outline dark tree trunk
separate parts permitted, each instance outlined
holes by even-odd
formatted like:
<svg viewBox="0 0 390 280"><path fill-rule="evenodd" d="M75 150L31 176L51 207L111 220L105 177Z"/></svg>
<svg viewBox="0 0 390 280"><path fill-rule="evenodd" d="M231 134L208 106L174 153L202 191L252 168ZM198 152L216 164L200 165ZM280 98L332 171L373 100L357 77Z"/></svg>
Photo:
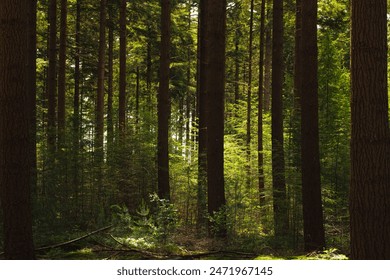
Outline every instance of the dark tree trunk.
<svg viewBox="0 0 390 280"><path fill-rule="evenodd" d="M48 48L49 46L48 61L49 65L48 66L47 84L48 108L48 142L49 152L53 155L55 150L56 134L56 89L57 81L56 76L57 54L57 39L56 41L57 33L57 0L50 0L49 7L48 15L49 19L49 39Z"/></svg>
<svg viewBox="0 0 390 280"><path fill-rule="evenodd" d="M146 63L146 78L147 96L147 100L149 104L149 109L151 113L152 110L152 99L151 95L152 77L152 44L151 39L153 35L152 34L151 26L149 24L148 26L148 33L147 44ZM148 18L149 22L152 18Z"/></svg>
<svg viewBox="0 0 390 280"><path fill-rule="evenodd" d="M119 131L122 137L124 136L126 124L126 46L127 42L126 37L126 6L127 0L121 0L120 5L120 56L119 61L120 59L119 83Z"/></svg>
<svg viewBox="0 0 390 280"><path fill-rule="evenodd" d="M302 176L301 143L301 106L300 101L302 88L301 87L301 80L303 79L301 69L303 67L301 60L301 48L302 26L301 0L296 0L295 19L295 38L294 61L294 74L293 103L290 117L289 130L290 130L289 137L289 153L290 164L294 174L291 178L292 186L291 191L294 202L291 211L292 221L291 226L291 230L295 237L297 235L297 231L301 229L301 224L303 221L297 219L297 215L302 215Z"/></svg>
<svg viewBox="0 0 390 280"><path fill-rule="evenodd" d="M37 192L37 133L37 105L37 100L36 93L37 95L36 82L36 65L37 43L37 35L36 31L37 23L37 0L31 0L31 9L28 11L32 14L28 18L30 22L28 23L29 29L29 56L30 54L28 67L32 67L28 71L33 74L28 76L28 87L31 91L30 98L31 98L29 102L32 108L31 113L31 129L30 133L31 155L31 181L32 179L31 185L32 191L35 195Z"/></svg>
<svg viewBox="0 0 390 280"><path fill-rule="evenodd" d="M97 93L96 104L95 148L95 153L97 168L97 196L99 207L101 207L102 195L102 168L104 157L103 147L104 135L104 90L105 68L106 35L106 0L100 0L100 16L99 39L98 69Z"/></svg>
<svg viewBox="0 0 390 280"><path fill-rule="evenodd" d="M239 28L236 28L234 41L235 43L235 51L234 55L235 65L235 72L234 91L234 101L237 105L240 98L240 90L239 86L240 82L240 66L239 53L240 35ZM237 107L236 110L238 110Z"/></svg>
<svg viewBox="0 0 390 280"><path fill-rule="evenodd" d="M387 53L387 5L386 0L369 1L362 1L352 0L351 66L352 94L351 111L352 115L351 156L350 214L351 238L351 259L390 259L390 138L388 115Z"/></svg>
<svg viewBox="0 0 390 280"><path fill-rule="evenodd" d="M197 220L197 224L198 230L203 231L207 225L207 212L206 208L207 206L206 197L207 175L207 125L206 121L207 115L207 108L206 83L207 78L206 71L207 67L206 60L206 43L205 39L206 21L207 17L206 16L207 11L205 5L207 0L200 0L200 7L198 31L198 81L197 94L198 128L198 175L197 204L197 209L198 213Z"/></svg>
<svg viewBox="0 0 390 280"><path fill-rule="evenodd" d="M183 144L183 140L184 118L184 96L180 96L179 99L179 108L178 131L178 135L177 139L181 146Z"/></svg>
<svg viewBox="0 0 390 280"><path fill-rule="evenodd" d="M253 49L252 51L253 45L253 22L254 4L254 0L251 0L250 9L250 13L249 36L249 44L248 49L249 53L248 64L248 78L247 101L247 117L246 146L247 166L246 183L248 190L251 185L251 153L250 149L251 139L251 120L252 86L252 63Z"/></svg>
<svg viewBox="0 0 390 280"><path fill-rule="evenodd" d="M140 92L140 73L139 68L137 65L136 72L136 106L135 111L136 117L135 115L136 128L138 131L139 119L139 110Z"/></svg>
<svg viewBox="0 0 390 280"><path fill-rule="evenodd" d="M109 18L108 21L108 57L107 86L107 144L108 150L112 150L111 149L114 139L113 110L113 63L114 33L114 27L115 23L114 16L113 1L109 1L108 8L109 8L108 13Z"/></svg>
<svg viewBox="0 0 390 280"><path fill-rule="evenodd" d="M61 0L60 26L60 34L59 57L58 82L58 109L57 113L58 123L58 145L60 150L64 143L65 115L65 108L66 74L65 68L66 68L66 51L67 45L66 47L67 33L67 0Z"/></svg>
<svg viewBox="0 0 390 280"><path fill-rule="evenodd" d="M34 109L35 89L31 87L35 81L35 57L32 49L35 42L35 33L33 21L36 11L36 2L29 0L0 1L0 18L1 22L0 43L0 155L0 193L3 216L4 242L5 259L34 259L34 251L32 231L31 194L32 174L32 150L31 135L33 128L32 118Z"/></svg>
<svg viewBox="0 0 390 280"><path fill-rule="evenodd" d="M293 106L291 123L292 129L292 137L294 142L293 153L293 164L300 172L301 166L301 106L300 101L302 93L302 67L305 67L301 60L302 52L301 48L302 32L302 13L301 4L302 0L296 0L296 8L295 31L295 47L294 54L295 52L294 63L294 85Z"/></svg>
<svg viewBox="0 0 390 280"><path fill-rule="evenodd" d="M206 73L207 77L206 82L207 108L207 172L208 196L208 214L214 217L216 212L221 211L222 219L215 232L216 236L223 237L227 235L224 207L226 203L225 199L224 178L224 102L225 80L225 61L226 17L226 0L213 1L205 1L206 18L206 55L205 59L207 64Z"/></svg>
<svg viewBox="0 0 390 280"><path fill-rule="evenodd" d="M75 56L74 85L73 108L73 147L73 169L72 182L76 204L79 200L80 170L80 163L79 159L80 141L79 142L80 136L80 48L81 14L81 5L80 0L77 0L76 5L76 9L75 42ZM75 210L75 215L76 217L80 214Z"/></svg>
<svg viewBox="0 0 390 280"><path fill-rule="evenodd" d="M106 34L105 30L106 26L106 0L100 0L100 18L99 41L98 74L97 90L96 109L96 128L95 135L96 133L95 145L98 150L103 150L103 143L104 121L104 90L105 68L105 61L106 39ZM100 153L101 151L97 151Z"/></svg>
<svg viewBox="0 0 390 280"><path fill-rule="evenodd" d="M80 115L80 42L81 20L81 9L80 0L77 0L76 7L76 17L75 40L75 60L74 81L74 85L73 108L73 122L74 144L74 149L78 152L79 144L79 137Z"/></svg>
<svg viewBox="0 0 390 280"><path fill-rule="evenodd" d="M272 61L272 24L271 1L267 0L266 7L266 12L267 22L265 25L265 44L264 79L264 109L265 113L270 111L271 97L271 83Z"/></svg>
<svg viewBox="0 0 390 280"><path fill-rule="evenodd" d="M259 77L258 100L258 185L260 204L261 207L264 207L265 201L265 189L264 172L263 141L263 117L264 85L264 65L265 33L265 0L262 0L261 5L261 11L260 34L260 45L259 68ZM262 211L262 214L266 212ZM264 218L262 215L262 219Z"/></svg>
<svg viewBox="0 0 390 280"><path fill-rule="evenodd" d="M234 80L235 78L234 85L234 100L235 108L234 108L236 118L238 115L238 104L240 97L240 61L241 63L240 56L240 42L242 34L240 23L241 19L241 12L242 10L241 3L236 3L234 9L233 19L236 26L234 34Z"/></svg>
<svg viewBox="0 0 390 280"><path fill-rule="evenodd" d="M190 133L191 111L191 100L193 96L191 93L191 52L193 45L188 43L187 52L187 93L185 102L186 104L186 111L185 132L185 136L186 156L186 160L190 160L191 153L190 144ZM191 30L192 20L191 15L192 5L192 1L189 1L188 6L188 30Z"/></svg>
<svg viewBox="0 0 390 280"><path fill-rule="evenodd" d="M282 98L283 82L283 0L273 0L273 42L272 46L273 51L272 56L272 104L271 109L272 119L272 123L271 127L272 131L272 168L273 190L274 222L276 236L282 236L288 234L288 210L286 196L285 169L284 153L283 126L283 102Z"/></svg>
<svg viewBox="0 0 390 280"><path fill-rule="evenodd" d="M301 120L301 129L302 147L301 151L302 157L302 193L305 251L321 250L325 246L325 242L321 193L321 183L319 149L318 107L318 61L317 38L317 0L301 0L302 7L301 22L302 29L299 50L298 73L302 74L299 82L300 88Z"/></svg>
<svg viewBox="0 0 390 280"><path fill-rule="evenodd" d="M170 48L170 12L171 8L170 0L161 0L161 35L160 58L159 82L158 103L158 155L158 194L160 198L170 199L169 170L169 128L170 108L169 85L170 55L169 56Z"/></svg>

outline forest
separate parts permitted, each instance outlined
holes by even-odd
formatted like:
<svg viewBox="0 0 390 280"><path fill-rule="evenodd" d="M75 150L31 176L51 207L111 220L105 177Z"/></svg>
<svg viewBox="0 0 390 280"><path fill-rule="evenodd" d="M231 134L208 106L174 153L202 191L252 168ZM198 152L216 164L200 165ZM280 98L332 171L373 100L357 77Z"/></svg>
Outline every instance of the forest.
<svg viewBox="0 0 390 280"><path fill-rule="evenodd" d="M389 64L388 48L390 13L389 0L53 0L0 0L0 232L0 259L390 259L390 148L388 68Z"/></svg>

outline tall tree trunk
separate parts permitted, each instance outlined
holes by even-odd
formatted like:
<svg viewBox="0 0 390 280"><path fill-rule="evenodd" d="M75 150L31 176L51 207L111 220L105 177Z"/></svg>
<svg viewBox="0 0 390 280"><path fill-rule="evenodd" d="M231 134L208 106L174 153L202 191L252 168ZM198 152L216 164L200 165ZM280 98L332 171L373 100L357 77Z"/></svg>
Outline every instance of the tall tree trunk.
<svg viewBox="0 0 390 280"><path fill-rule="evenodd" d="M235 70L234 95L234 103L237 105L240 98L240 53L239 49L241 34L240 27L239 27L241 8L241 4L237 3L235 7L234 14L235 24L237 24L237 26L235 29L234 42L235 46L234 57ZM235 108L236 112L239 108ZM238 111L236 114L237 115Z"/></svg>
<svg viewBox="0 0 390 280"><path fill-rule="evenodd" d="M108 63L107 80L108 78L107 85L107 144L108 150L112 150L111 149L114 139L114 135L113 112L113 70L114 62L113 64L114 32L114 24L115 26L113 1L108 1L108 18L109 16L108 23L108 60L107 65ZM108 156L110 154L108 151Z"/></svg>
<svg viewBox="0 0 390 280"><path fill-rule="evenodd" d="M32 118L34 110L32 100L35 96L35 88L31 88L35 80L35 59L32 48L35 43L35 33L33 21L36 11L36 2L29 0L0 1L0 19L1 23L0 42L0 152L0 193L3 216L4 244L5 259L34 259L34 251L32 231L31 191L32 177L32 151L31 134L33 129Z"/></svg>
<svg viewBox="0 0 390 280"><path fill-rule="evenodd" d="M135 118L136 126L136 130L138 130L139 120L139 110L140 92L140 75L139 66L137 66L136 69L136 103L135 114L136 114Z"/></svg>
<svg viewBox="0 0 390 280"><path fill-rule="evenodd" d="M266 7L266 13L267 21L265 25L265 50L264 73L264 112L270 112L271 96L271 87L272 55L272 19L271 4L271 0L267 0Z"/></svg>
<svg viewBox="0 0 390 280"><path fill-rule="evenodd" d="M239 42L238 31L236 31L235 34L236 34L235 43L235 75L234 94L234 103L237 105L240 97L239 82L240 77L239 75L240 71L239 54ZM238 110L237 107L236 110Z"/></svg>
<svg viewBox="0 0 390 280"><path fill-rule="evenodd" d="M78 203L79 199L79 195L80 175L79 177L80 171L79 153L80 147L80 84L80 48L81 14L81 0L77 0L76 5L76 15L75 38L75 56L74 85L73 108L73 175L72 182L76 203ZM79 212L75 212L77 217Z"/></svg>
<svg viewBox="0 0 390 280"><path fill-rule="evenodd" d="M283 102L282 98L283 82L283 0L273 0L273 42L272 46L273 51L272 56L272 107L271 105L272 122L271 126L272 132L272 168L273 190L274 222L276 236L282 236L288 234L288 210L286 196L285 170L283 129Z"/></svg>
<svg viewBox="0 0 390 280"><path fill-rule="evenodd" d="M183 128L184 130L184 96L179 96L179 109L178 128L177 139L181 146L183 143L183 139L184 133Z"/></svg>
<svg viewBox="0 0 390 280"><path fill-rule="evenodd" d="M352 0L351 66L352 94L351 110L352 116L351 155L350 214L351 238L351 259L390 259L390 136L388 116L387 51L387 5L386 0L369 1L362 1Z"/></svg>
<svg viewBox="0 0 390 280"><path fill-rule="evenodd" d="M97 165L97 177L98 191L97 195L98 203L100 203L102 199L102 167L104 156L103 148L104 134L104 90L105 68L105 61L106 39L106 34L105 30L106 26L106 0L100 0L100 17L99 40L98 69L97 93L96 106L96 117L95 140L95 153Z"/></svg>
<svg viewBox="0 0 390 280"><path fill-rule="evenodd" d="M293 103L290 118L290 126L289 128L291 132L289 136L289 142L290 146L289 153L290 164L293 169L293 175L290 179L293 187L291 189L294 202L291 210L292 214L291 230L295 237L298 236L297 230L299 232L302 223L301 219L295 218L302 215L301 203L302 197L302 168L301 143L301 106L300 101L302 94L301 82L303 78L301 70L304 66L301 61L301 48L302 26L301 0L296 0L295 21L295 38L294 61L294 78Z"/></svg>
<svg viewBox="0 0 390 280"><path fill-rule="evenodd" d="M57 110L58 116L58 143L59 149L60 151L64 143L65 115L65 102L66 80L66 56L67 24L67 0L61 0L60 26L60 35L59 58L58 81L58 112Z"/></svg>
<svg viewBox="0 0 390 280"><path fill-rule="evenodd" d="M48 68L47 82L48 110L48 143L49 151L52 157L54 155L56 138L56 115L56 84L57 86L56 74L57 54L56 56L57 42L56 38L57 36L57 0L50 0L49 7L48 15L49 19L49 41L48 45L49 49L48 59L49 63Z"/></svg>
<svg viewBox="0 0 390 280"><path fill-rule="evenodd" d="M222 211L220 214L222 219L216 230L216 236L223 237L227 235L226 222L226 215L224 207L226 203L225 199L224 176L224 102L225 80L225 67L226 11L226 0L215 1L207 0L205 2L206 18L206 55L205 59L207 64L206 73L207 77L206 82L207 108L207 172L208 194L208 214L214 217L216 212Z"/></svg>
<svg viewBox="0 0 390 280"><path fill-rule="evenodd" d="M254 4L254 0L251 0L250 9L250 13L249 36L249 47L248 70L248 78L247 101L247 116L246 149L247 162L247 166L246 183L249 191L251 184L251 153L250 149L251 139L251 103L252 96L251 98L252 92L252 63L253 49L252 51L253 45L253 22Z"/></svg>
<svg viewBox="0 0 390 280"><path fill-rule="evenodd" d="M187 93L185 102L186 104L186 111L185 132L185 139L186 159L189 160L191 159L190 138L190 133L191 111L191 100L193 95L191 93L191 52L193 45L188 43L187 52ZM191 0L190 0L188 4L188 30L191 30L192 20L191 16L192 4L193 4Z"/></svg>
<svg viewBox="0 0 390 280"><path fill-rule="evenodd" d="M80 62L80 43L81 21L81 0L77 0L76 7L76 16L75 39L75 62L74 79L74 83L73 112L73 131L76 136L74 144L75 148L79 149L78 148L79 143L78 139L80 120Z"/></svg>
<svg viewBox="0 0 390 280"><path fill-rule="evenodd" d="M198 178L197 201L197 209L198 213L197 220L197 227L199 231L203 231L207 225L207 209L206 211L207 203L206 199L207 173L207 119L207 106L206 83L207 78L206 71L207 67L206 60L206 43L205 39L206 23L206 15L207 11L205 6L207 0L201 0L199 6L200 11L199 15L198 26L198 70L197 95L198 129Z"/></svg>
<svg viewBox="0 0 390 280"><path fill-rule="evenodd" d="M124 136L126 123L126 49L127 45L126 34L126 6L127 0L121 0L120 5L120 60L119 83L119 131L122 137Z"/></svg>
<svg viewBox="0 0 390 280"><path fill-rule="evenodd" d="M261 11L260 34L260 46L259 69L259 77L258 100L258 185L260 204L261 207L264 208L265 200L265 192L264 170L263 141L263 113L264 89L264 65L265 33L265 1L267 0L262 0L261 5ZM262 215L266 212L262 211Z"/></svg>
<svg viewBox="0 0 390 280"><path fill-rule="evenodd" d="M28 71L33 74L28 76L28 87L31 91L30 96L31 100L29 102L32 108L31 113L31 129L30 133L31 155L31 185L32 191L35 195L37 192L37 136L37 103L36 70L36 65L37 43L37 34L36 30L37 24L37 0L31 0L31 9L28 11L32 14L28 18L30 22L28 23L29 31L29 62L28 66L31 67Z"/></svg>
<svg viewBox="0 0 390 280"><path fill-rule="evenodd" d="M321 249L325 246L325 242L321 193L321 180L320 167L319 144L318 109L318 60L317 37L317 0L301 0L302 5L301 24L302 30L299 51L299 68L298 72L302 75L299 83L300 87L301 121L301 129L302 147L301 151L302 157L302 192L305 251L311 251Z"/></svg>
<svg viewBox="0 0 390 280"><path fill-rule="evenodd" d="M153 108L152 103L151 89L152 83L152 44L151 39L153 36L152 32L152 28L149 23L147 30L148 35L147 36L147 43L146 64L146 77L147 97L147 101L149 105L148 107L150 112L152 112ZM149 17L147 21L151 21L151 17Z"/></svg>
<svg viewBox="0 0 390 280"><path fill-rule="evenodd" d="M169 170L169 130L170 106L169 87L170 49L170 13L171 7L170 0L161 0L161 36L159 81L158 104L158 172L158 193L160 198L170 199Z"/></svg>

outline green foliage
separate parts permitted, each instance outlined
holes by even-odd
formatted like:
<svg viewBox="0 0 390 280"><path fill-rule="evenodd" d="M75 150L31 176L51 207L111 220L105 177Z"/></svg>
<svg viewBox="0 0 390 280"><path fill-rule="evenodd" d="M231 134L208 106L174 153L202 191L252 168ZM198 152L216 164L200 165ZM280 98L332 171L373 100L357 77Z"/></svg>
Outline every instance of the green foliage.
<svg viewBox="0 0 390 280"><path fill-rule="evenodd" d="M165 199L161 199L155 194L150 194L150 207L144 202L142 202L137 210L135 215L131 215L126 207L126 206L111 205L114 227L114 234L120 236L119 240L132 247L139 248L153 248L168 244L171 236L174 234L178 220L177 215L177 211L174 206Z"/></svg>
<svg viewBox="0 0 390 280"><path fill-rule="evenodd" d="M156 237L157 241L162 242L163 244L167 243L168 239L174 232L176 228L178 220L177 211L174 205L169 202L169 200L159 198L156 194L150 194L150 200L153 205L154 203L155 211L153 217L154 222L155 226L155 230L154 234Z"/></svg>
<svg viewBox="0 0 390 280"><path fill-rule="evenodd" d="M215 211L212 215L208 215L209 224L211 228L210 229L212 235L217 237L221 235L221 233L227 232L231 232L232 226L230 217L228 218L229 209L225 204L225 206L219 209L219 211Z"/></svg>
<svg viewBox="0 0 390 280"><path fill-rule="evenodd" d="M322 252L315 252L308 255L302 257L298 257L298 259L315 260L348 260L347 256L344 255L339 253L338 249L334 248L330 248Z"/></svg>
<svg viewBox="0 0 390 280"><path fill-rule="evenodd" d="M349 176L349 150L350 128L350 88L349 65L349 35L346 29L321 28L318 37L320 47L319 50L319 116L320 138L321 176L321 181L322 185L326 236L328 239L328 243L339 248L346 249L349 245L349 220L347 200L348 200ZM333 13L340 14L336 11L346 12L348 10L345 2L336 3L331 1L334 6ZM328 15L332 16L331 10L326 10Z"/></svg>
<svg viewBox="0 0 390 280"><path fill-rule="evenodd" d="M343 254L340 254L336 248L331 248L321 252L314 252L307 255L288 255L284 254L280 255L275 255L275 256L272 254L268 255L261 255L255 258L257 260L348 260L348 257Z"/></svg>

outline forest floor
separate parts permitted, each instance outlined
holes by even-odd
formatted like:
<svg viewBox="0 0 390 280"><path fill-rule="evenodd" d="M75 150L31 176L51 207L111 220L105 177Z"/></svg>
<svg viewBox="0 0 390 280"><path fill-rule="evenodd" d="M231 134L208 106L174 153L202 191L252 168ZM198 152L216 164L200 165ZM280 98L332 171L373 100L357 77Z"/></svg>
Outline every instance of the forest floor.
<svg viewBox="0 0 390 280"><path fill-rule="evenodd" d="M344 260L348 258L335 249L331 249L321 252L314 252L307 254L297 250L287 250L282 248L276 249L265 244L267 243L249 244L252 240L237 240L234 242L226 240L218 240L211 238L199 238L192 232L183 231L176 233L167 243L150 244L143 238L121 238L113 236L109 231L103 230L99 230L94 232L85 234L72 239L49 246L42 247L37 249L37 258L49 260L157 260L269 260Z"/></svg>

